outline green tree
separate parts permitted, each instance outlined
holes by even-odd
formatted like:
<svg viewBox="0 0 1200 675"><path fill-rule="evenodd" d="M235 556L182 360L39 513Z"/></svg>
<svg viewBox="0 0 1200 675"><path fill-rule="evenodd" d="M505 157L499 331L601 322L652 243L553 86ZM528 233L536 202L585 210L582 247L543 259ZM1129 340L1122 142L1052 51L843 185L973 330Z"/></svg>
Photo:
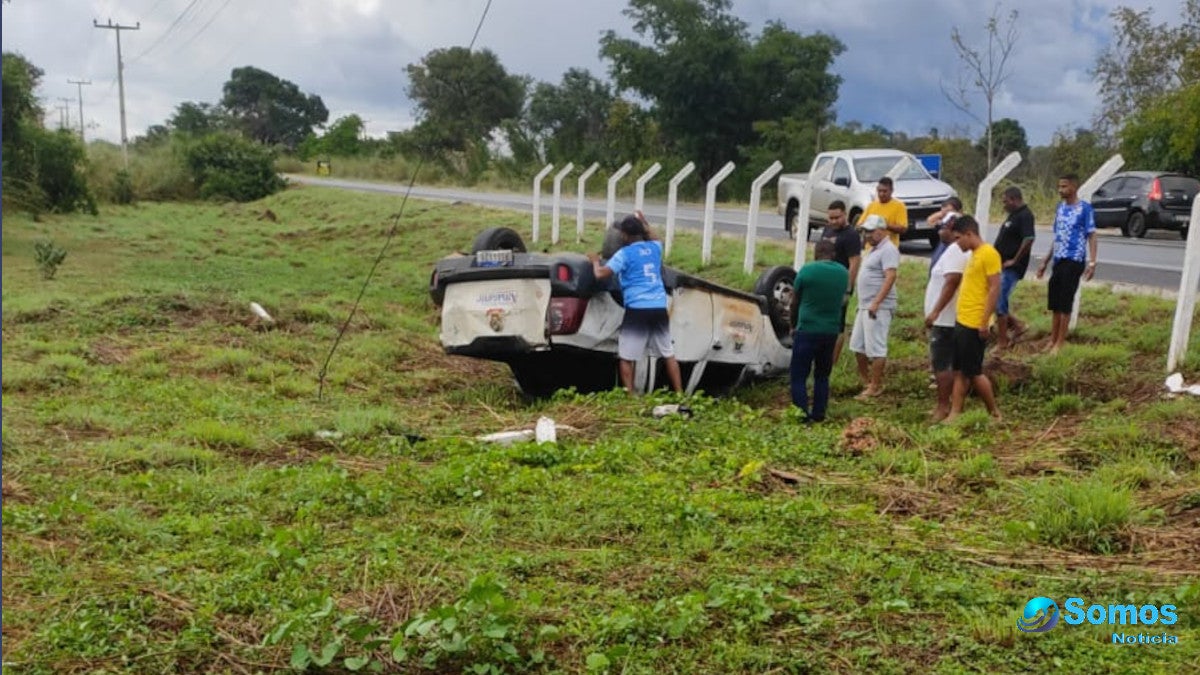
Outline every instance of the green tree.
<svg viewBox="0 0 1200 675"><path fill-rule="evenodd" d="M1074 173L1081 176L1088 176L1102 164L1112 152L1100 135L1089 128L1077 128L1073 130L1060 130L1054 134L1050 147L1051 168L1054 173L1050 176L1051 180L1065 173Z"/></svg>
<svg viewBox="0 0 1200 675"><path fill-rule="evenodd" d="M20 54L5 52L2 57L2 117L3 191L4 201L36 212L45 209L62 212L80 210L96 213L96 206L85 179L86 158L84 149L76 134L67 130L51 131L42 128L43 111L37 101L36 92L44 72Z"/></svg>
<svg viewBox="0 0 1200 675"><path fill-rule="evenodd" d="M1141 168L1184 172L1193 176L1200 176L1200 82L1168 93L1155 99L1151 104L1136 112L1127 120L1120 133L1121 149L1129 165Z"/></svg>
<svg viewBox="0 0 1200 675"><path fill-rule="evenodd" d="M365 125L361 117L355 114L338 118L321 137L307 140L302 146L302 157L307 158L320 154L341 157L349 157L358 155L362 152L363 144L361 138Z"/></svg>
<svg viewBox="0 0 1200 675"><path fill-rule="evenodd" d="M178 105L174 114L167 121L167 127L173 131L191 136L203 136L214 132L224 127L225 113L217 106L207 103L184 102Z"/></svg>
<svg viewBox="0 0 1200 675"><path fill-rule="evenodd" d="M1002 158L1015 151L1021 153L1023 158L1028 155L1029 149L1026 132L1019 122L1012 118L1003 118L993 122L989 134L983 134L976 147L985 154L988 150L987 143L990 136L992 144L993 158Z"/></svg>
<svg viewBox="0 0 1200 675"><path fill-rule="evenodd" d="M1145 103L1165 94L1200 81L1200 0L1187 0L1180 25L1152 24L1152 9L1136 11L1127 7L1119 7L1110 14L1114 22L1112 43L1097 58L1093 73L1099 85L1101 105L1094 121L1098 131L1105 135L1115 135L1126 119L1135 114Z"/></svg>
<svg viewBox="0 0 1200 675"><path fill-rule="evenodd" d="M420 120L409 140L424 148L464 151L475 145L483 145L493 139L493 134L502 121L519 117L524 106L527 85L525 78L508 74L496 55L487 49L473 51L460 47L432 50L418 63L407 66L410 83L407 94L417 104Z"/></svg>
<svg viewBox="0 0 1200 675"><path fill-rule="evenodd" d="M275 153L268 147L236 134L225 132L218 132L188 143L184 156L186 165L200 196L207 199L229 199L242 202L255 200L269 195L283 188L284 184L274 168Z"/></svg>
<svg viewBox="0 0 1200 675"><path fill-rule="evenodd" d="M328 111L318 95L302 93L297 85L258 68L248 66L234 69L229 80L224 85L221 105L229 114L236 126L248 137L269 145L281 145L293 150L316 127L324 124L328 118Z"/></svg>
<svg viewBox="0 0 1200 675"><path fill-rule="evenodd" d="M531 131L546 138L547 159L558 163L570 161L586 165L601 158L606 129L606 122L615 98L610 87L584 69L572 68L565 73L560 84L538 83L530 99L528 118Z"/></svg>
<svg viewBox="0 0 1200 675"><path fill-rule="evenodd" d="M729 14L730 0L632 0L624 13L634 21L634 32L649 43L618 37L614 31L607 31L601 40L601 55L611 63L610 70L619 88L632 90L652 102L656 121L675 154L693 159L703 182L728 161L742 160L742 150L756 142L755 123L793 117L820 125L831 118L840 78L827 72L833 60L845 47L833 37L821 34L802 36L773 21L752 41L745 23Z"/></svg>

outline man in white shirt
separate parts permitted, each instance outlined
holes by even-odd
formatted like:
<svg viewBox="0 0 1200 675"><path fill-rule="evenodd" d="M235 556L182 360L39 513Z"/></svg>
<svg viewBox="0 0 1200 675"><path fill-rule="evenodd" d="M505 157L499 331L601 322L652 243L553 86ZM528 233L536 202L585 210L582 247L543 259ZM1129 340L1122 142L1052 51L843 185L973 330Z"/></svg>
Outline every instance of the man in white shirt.
<svg viewBox="0 0 1200 675"><path fill-rule="evenodd" d="M951 407L951 396L955 377L953 369L954 331L959 286L971 254L962 250L957 243L959 235L949 226L939 228L939 236L944 250L931 269L924 300L925 324L929 332L930 356L937 389L937 405L931 417L933 423L939 422L949 415Z"/></svg>

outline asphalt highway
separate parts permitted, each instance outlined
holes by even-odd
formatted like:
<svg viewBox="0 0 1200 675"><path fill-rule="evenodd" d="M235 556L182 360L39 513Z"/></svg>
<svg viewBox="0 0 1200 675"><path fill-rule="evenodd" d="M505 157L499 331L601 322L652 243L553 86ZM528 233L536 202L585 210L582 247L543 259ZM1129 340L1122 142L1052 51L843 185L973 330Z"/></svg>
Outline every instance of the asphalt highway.
<svg viewBox="0 0 1200 675"><path fill-rule="evenodd" d="M1126 239L1115 230L1100 230L1098 264L1095 279L1099 281L1178 290L1184 256L1184 243L1177 233L1152 230L1145 239ZM532 194L499 193L456 188L413 186L411 197L426 200L467 203L532 213ZM287 179L295 183L317 185L360 191L404 195L408 185L288 174ZM744 233L749 219L748 207L732 208L727 206L714 209L714 230L720 233ZM776 212L776 203L764 200L759 210L758 237L779 240L787 239L782 216ZM677 227L699 230L704 224L704 204L679 203L676 212ZM560 236L565 239L573 236L576 226L577 201L573 195L563 198L560 207ZM584 198L584 216L589 222L606 217L606 200L603 196L604 186L598 185L592 189L601 197ZM541 237L549 241L552 223L552 195L548 181L542 192L540 225ZM1038 226L1038 237L1034 246L1035 261L1030 265L1029 275L1033 276L1038 260L1049 251L1051 239L1050 229L1043 224ZM666 202L646 200L643 210L655 225L665 222ZM931 251L926 241L902 242L902 254L928 257ZM615 210L618 217L633 210L633 200L617 197Z"/></svg>

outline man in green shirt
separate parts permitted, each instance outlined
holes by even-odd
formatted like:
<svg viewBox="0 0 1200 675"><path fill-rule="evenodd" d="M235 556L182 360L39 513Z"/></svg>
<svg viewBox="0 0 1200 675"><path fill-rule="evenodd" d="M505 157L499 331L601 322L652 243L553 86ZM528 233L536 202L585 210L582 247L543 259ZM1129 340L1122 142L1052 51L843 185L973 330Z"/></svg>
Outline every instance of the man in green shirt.
<svg viewBox="0 0 1200 675"><path fill-rule="evenodd" d="M835 247L832 241L822 239L814 246L814 260L804 265L796 275L791 310L792 323L795 327L791 368L791 392L793 404L804 412L806 422L819 422L825 419L829 395L829 379L833 364L833 355L838 337L842 330L842 301L849 283L849 271L835 260ZM812 406L810 410L806 383L811 371L814 379Z"/></svg>

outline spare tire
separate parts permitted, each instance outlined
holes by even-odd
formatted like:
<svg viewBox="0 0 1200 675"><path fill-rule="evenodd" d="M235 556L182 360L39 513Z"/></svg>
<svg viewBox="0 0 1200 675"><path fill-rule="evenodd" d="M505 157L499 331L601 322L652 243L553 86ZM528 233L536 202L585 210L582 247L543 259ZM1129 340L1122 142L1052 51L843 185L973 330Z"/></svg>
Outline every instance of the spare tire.
<svg viewBox="0 0 1200 675"><path fill-rule="evenodd" d="M791 331L790 317L791 303L794 296L794 284L796 273L791 266L775 266L764 271L755 282L753 294L765 296L767 302L768 314L777 337L784 339Z"/></svg>
<svg viewBox="0 0 1200 675"><path fill-rule="evenodd" d="M521 236L516 231L506 227L492 227L479 233L473 242L471 252L472 254L482 251L506 249L523 253L527 251Z"/></svg>
<svg viewBox="0 0 1200 675"><path fill-rule="evenodd" d="M624 236L622 232L616 227L611 227L606 230L600 254L601 258L605 260L609 259L625 245Z"/></svg>

